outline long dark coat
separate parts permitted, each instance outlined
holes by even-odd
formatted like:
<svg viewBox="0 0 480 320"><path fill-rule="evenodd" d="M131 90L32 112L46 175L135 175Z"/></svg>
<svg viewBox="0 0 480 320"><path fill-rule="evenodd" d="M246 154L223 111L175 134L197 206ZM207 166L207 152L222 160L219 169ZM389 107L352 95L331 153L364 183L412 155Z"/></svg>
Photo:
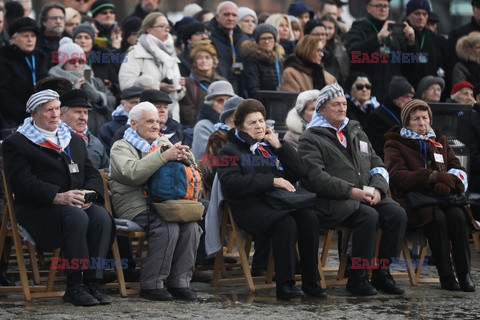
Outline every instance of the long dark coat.
<svg viewBox="0 0 480 320"><path fill-rule="evenodd" d="M239 157L238 165L234 165L230 162L228 166L219 166L217 169L224 196L232 211L236 224L248 233L255 236L267 232L273 225L276 221L291 211L274 209L265 202L265 193L270 190L274 190L274 178L278 177L282 177L288 180L293 184L302 178L304 170L296 150L287 143L282 141L282 147L274 150L278 157L283 167L283 171L278 170L275 166L259 166L249 165L241 162L242 156L253 155L249 148L250 144L243 142L235 136L235 129L231 129L227 135L227 144L220 150L219 155L220 159L224 156L235 156ZM243 133L242 136L249 138L247 134Z"/></svg>
<svg viewBox="0 0 480 320"><path fill-rule="evenodd" d="M97 192L99 203L103 203L103 185L99 172L93 166L88 156L84 140L80 136L73 134L69 145L72 159L78 166L79 174L70 174L68 166L71 162L65 152L61 153L35 144L21 134L16 132L3 141L4 163L7 179L15 196L15 209L18 221L31 235L40 247L47 249L62 247L62 231L60 210L62 206L54 205L53 201L56 194L76 189L93 190Z"/></svg>

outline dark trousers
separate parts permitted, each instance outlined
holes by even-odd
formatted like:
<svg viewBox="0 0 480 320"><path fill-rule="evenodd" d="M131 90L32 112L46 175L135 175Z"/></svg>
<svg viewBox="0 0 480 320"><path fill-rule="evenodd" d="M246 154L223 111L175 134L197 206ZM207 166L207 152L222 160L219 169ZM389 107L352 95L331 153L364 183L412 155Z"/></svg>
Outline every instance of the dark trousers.
<svg viewBox="0 0 480 320"><path fill-rule="evenodd" d="M108 249L110 241L112 220L104 208L93 204L91 207L85 210L72 206L53 206L52 210L61 210L61 214L63 250L63 257L71 261L75 258L78 259L86 259L90 260L91 257L105 259ZM102 268L93 269L89 268L83 272L84 279L102 279L103 273ZM81 271L81 269L66 269L67 275Z"/></svg>
<svg viewBox="0 0 480 320"><path fill-rule="evenodd" d="M317 283L319 279L318 265L319 227L319 222L314 210L299 210L291 214L285 215L274 224L269 232L272 242L276 279L277 285L290 284L294 284L296 257L296 243L298 239L298 244L300 259L300 265L302 276L302 281L304 284L311 283Z"/></svg>
<svg viewBox="0 0 480 320"><path fill-rule="evenodd" d="M436 209L437 219L425 226L425 231L433 257L434 257L439 276L442 277L454 274L450 256L450 244L451 242L452 254L457 274L464 274L470 271L470 260L469 233L464 212L458 207Z"/></svg>
<svg viewBox="0 0 480 320"><path fill-rule="evenodd" d="M378 259L389 259L399 256L401 245L405 235L407 221L407 217L405 211L400 205L389 203L372 206L361 203L357 211L346 219L341 225L352 228L352 257L359 257L370 261L374 258L376 243L376 236L377 228L382 228L382 235L379 250Z"/></svg>

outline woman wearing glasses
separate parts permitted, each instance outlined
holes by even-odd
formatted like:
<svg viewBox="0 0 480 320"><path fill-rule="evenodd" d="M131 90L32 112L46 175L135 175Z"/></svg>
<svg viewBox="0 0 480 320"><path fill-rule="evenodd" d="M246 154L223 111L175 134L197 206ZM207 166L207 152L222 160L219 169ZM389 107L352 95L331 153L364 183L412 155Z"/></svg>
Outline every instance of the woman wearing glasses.
<svg viewBox="0 0 480 320"><path fill-rule="evenodd" d="M351 73L345 84L345 90L350 93L346 95L348 107L347 110L347 118L360 122L361 126L365 129L368 115L381 105L373 95L372 97L372 86L366 74L360 73Z"/></svg>
<svg viewBox="0 0 480 320"><path fill-rule="evenodd" d="M159 88L156 88L168 93L172 101L169 106L169 110L172 114L172 118L177 121L180 121L179 105L178 101L182 99L185 95L185 80L180 73L178 64L180 61L176 54L173 39L169 32L170 28L169 22L163 13L155 12L150 14L144 19L139 34L138 42L128 54L126 62L121 65L119 73L120 86L122 90L129 87L133 86L136 79L141 75L149 75L156 81L160 82Z"/></svg>
<svg viewBox="0 0 480 320"><path fill-rule="evenodd" d="M273 26L265 23L260 25L253 31L253 36L254 40L245 41L242 45L241 50L244 57L245 74L247 91L249 97L255 97L255 93L259 90L277 90L281 83L281 77L283 69L283 63L284 49L277 42L277 29Z"/></svg>
<svg viewBox="0 0 480 320"><path fill-rule="evenodd" d="M88 95L88 100L93 107L89 112L88 127L88 131L96 136L100 127L105 123L110 120L110 116L115 107L116 100L110 90L106 88L101 79L95 77L93 71L87 63L87 56L81 47L73 42L70 38L65 37L60 40L60 46L58 52L58 64L50 69L48 73L51 77L58 77L68 79L74 88L84 91Z"/></svg>

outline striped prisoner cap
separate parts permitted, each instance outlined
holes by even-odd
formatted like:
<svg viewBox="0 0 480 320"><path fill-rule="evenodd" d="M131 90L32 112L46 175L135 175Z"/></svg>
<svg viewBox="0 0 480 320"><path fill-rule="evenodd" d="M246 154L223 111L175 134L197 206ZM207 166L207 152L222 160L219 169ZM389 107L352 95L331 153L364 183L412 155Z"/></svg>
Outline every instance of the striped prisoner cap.
<svg viewBox="0 0 480 320"><path fill-rule="evenodd" d="M335 83L328 85L327 85L321 90L320 90L315 106L315 111L317 112L319 108L329 100L330 100L337 97L344 97L345 95L343 90L341 86L336 82Z"/></svg>
<svg viewBox="0 0 480 320"><path fill-rule="evenodd" d="M32 113L32 112L43 104L49 102L53 100L59 100L59 94L55 91L50 89L46 89L38 92L31 95L27 102L26 107L26 112L28 113Z"/></svg>

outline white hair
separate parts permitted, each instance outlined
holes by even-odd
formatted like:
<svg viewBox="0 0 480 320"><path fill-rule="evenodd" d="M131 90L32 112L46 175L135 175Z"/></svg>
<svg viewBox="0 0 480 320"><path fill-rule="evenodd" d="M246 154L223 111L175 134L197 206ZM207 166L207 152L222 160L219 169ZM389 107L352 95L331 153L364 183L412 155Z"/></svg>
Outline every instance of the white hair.
<svg viewBox="0 0 480 320"><path fill-rule="evenodd" d="M140 103L135 106L130 110L129 115L130 120L134 120L137 121L141 119L142 119L144 110L145 111L153 111L157 114L157 108L150 102L145 101Z"/></svg>
<svg viewBox="0 0 480 320"><path fill-rule="evenodd" d="M238 8L237 4L231 1L224 1L220 3L219 3L217 7L216 12L217 15L221 14L222 11L225 6L229 5L233 5L237 10L238 12Z"/></svg>

